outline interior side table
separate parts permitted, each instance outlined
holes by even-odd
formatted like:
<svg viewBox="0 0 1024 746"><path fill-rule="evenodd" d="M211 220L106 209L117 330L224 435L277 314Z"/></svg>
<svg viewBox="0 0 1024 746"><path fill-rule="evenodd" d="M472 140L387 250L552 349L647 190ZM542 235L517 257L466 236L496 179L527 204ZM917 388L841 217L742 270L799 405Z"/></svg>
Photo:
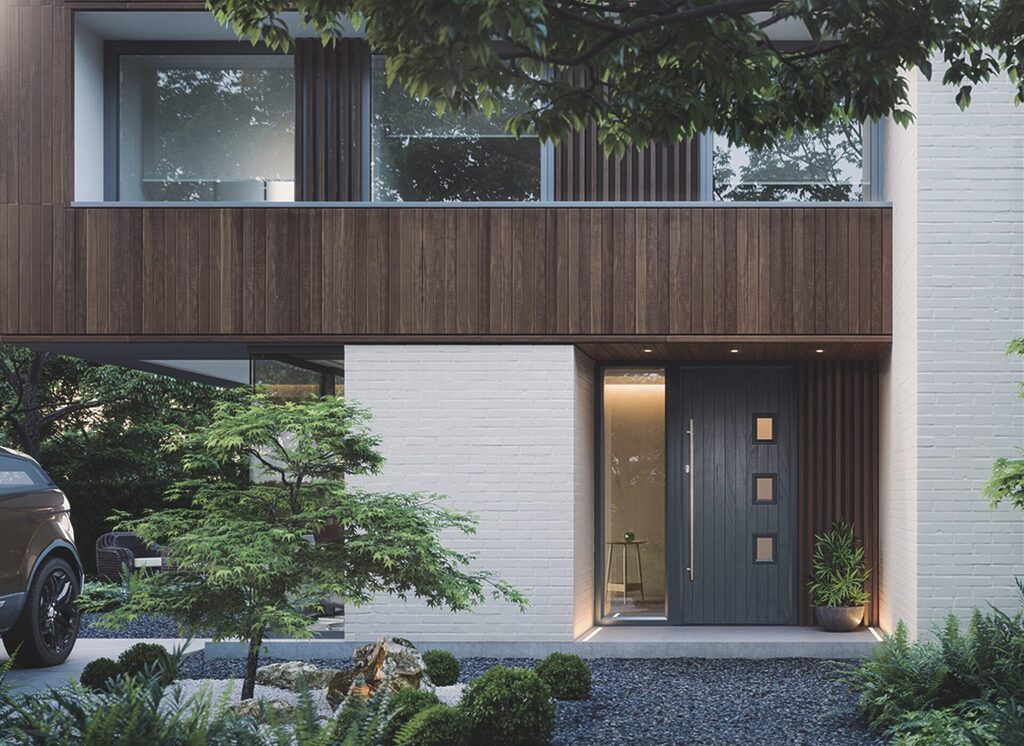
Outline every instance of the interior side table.
<svg viewBox="0 0 1024 746"><path fill-rule="evenodd" d="M627 593L635 591L640 591L641 601L645 601L644 594L642 564L640 546L647 543L646 539L632 542L618 541L605 542L608 548L608 562L606 576L606 593L621 591L625 602ZM635 547L638 573L638 581L629 582L628 575L628 548L631 546ZM613 561L616 548L621 549L622 559L622 573L621 582L611 582L611 573Z"/></svg>

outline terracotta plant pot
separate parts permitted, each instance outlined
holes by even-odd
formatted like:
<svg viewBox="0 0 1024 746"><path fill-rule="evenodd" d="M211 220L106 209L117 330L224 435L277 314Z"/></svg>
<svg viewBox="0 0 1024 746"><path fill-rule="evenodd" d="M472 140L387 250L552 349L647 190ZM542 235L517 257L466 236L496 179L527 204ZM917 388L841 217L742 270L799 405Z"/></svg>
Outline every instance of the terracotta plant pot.
<svg viewBox="0 0 1024 746"><path fill-rule="evenodd" d="M815 613L818 624L826 631L833 632L852 632L860 626L863 619L865 607L861 606L855 607L837 607L815 606Z"/></svg>

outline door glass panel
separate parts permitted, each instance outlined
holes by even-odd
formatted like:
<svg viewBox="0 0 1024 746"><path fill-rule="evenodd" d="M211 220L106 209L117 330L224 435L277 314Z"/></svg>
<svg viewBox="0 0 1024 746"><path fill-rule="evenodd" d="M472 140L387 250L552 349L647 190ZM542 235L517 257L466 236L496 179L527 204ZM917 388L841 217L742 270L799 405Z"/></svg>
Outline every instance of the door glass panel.
<svg viewBox="0 0 1024 746"><path fill-rule="evenodd" d="M603 617L666 617L665 504L665 370L660 367L606 370L603 381L604 569Z"/></svg>
<svg viewBox="0 0 1024 746"><path fill-rule="evenodd" d="M756 442L769 443L774 441L774 417L770 415L759 415L754 417L754 438Z"/></svg>
<svg viewBox="0 0 1024 746"><path fill-rule="evenodd" d="M754 563L775 563L775 539L774 535L760 535L755 537L754 546Z"/></svg>
<svg viewBox="0 0 1024 746"><path fill-rule="evenodd" d="M774 489L775 485L775 475L756 475L754 479L754 503L775 503Z"/></svg>

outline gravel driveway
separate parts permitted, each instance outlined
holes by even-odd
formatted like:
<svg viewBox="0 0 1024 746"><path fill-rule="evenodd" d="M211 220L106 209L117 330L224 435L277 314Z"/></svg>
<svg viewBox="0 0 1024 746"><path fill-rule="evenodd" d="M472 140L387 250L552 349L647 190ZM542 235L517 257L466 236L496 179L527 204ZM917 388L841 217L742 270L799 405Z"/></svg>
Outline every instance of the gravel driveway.
<svg viewBox="0 0 1024 746"><path fill-rule="evenodd" d="M593 675L593 695L587 702L557 702L557 726L552 744L640 744L647 746L674 744L836 744L866 746L885 743L867 730L854 708L854 698L843 681L849 663L806 659L742 660L700 659L600 659L588 661ZM188 658L180 676L223 678L240 676L243 661L204 660L201 654ZM463 659L460 680L466 682L496 664L529 668L531 660ZM316 665L334 667L350 666L349 661L316 660Z"/></svg>

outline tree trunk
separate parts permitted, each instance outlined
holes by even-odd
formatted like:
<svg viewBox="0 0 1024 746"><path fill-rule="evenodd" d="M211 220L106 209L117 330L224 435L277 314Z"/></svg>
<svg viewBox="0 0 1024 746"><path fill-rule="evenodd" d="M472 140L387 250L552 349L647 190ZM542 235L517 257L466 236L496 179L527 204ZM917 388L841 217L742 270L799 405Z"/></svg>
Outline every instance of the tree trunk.
<svg viewBox="0 0 1024 746"><path fill-rule="evenodd" d="M260 650L262 642L262 634L249 641L246 663L246 667L241 694L241 699L244 700L253 698L254 694L255 681L258 664Z"/></svg>

